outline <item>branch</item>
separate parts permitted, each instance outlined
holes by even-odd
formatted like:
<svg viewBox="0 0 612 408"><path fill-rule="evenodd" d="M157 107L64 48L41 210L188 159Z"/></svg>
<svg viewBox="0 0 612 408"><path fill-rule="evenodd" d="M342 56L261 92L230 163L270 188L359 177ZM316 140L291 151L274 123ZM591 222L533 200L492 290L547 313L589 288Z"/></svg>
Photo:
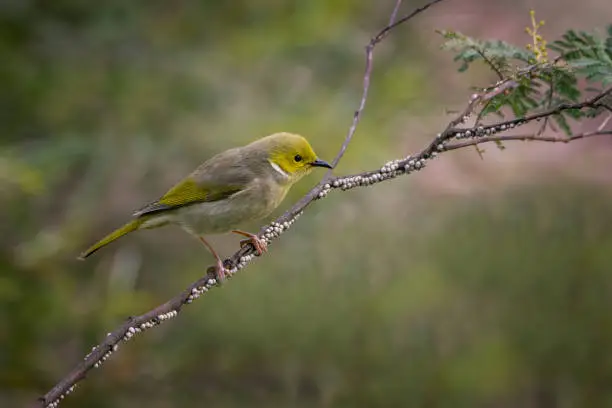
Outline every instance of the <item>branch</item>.
<svg viewBox="0 0 612 408"><path fill-rule="evenodd" d="M578 134L568 138L539 136L535 135L520 135L496 136L496 134L569 110L578 110L605 106L599 101L612 92L612 88L582 102L571 104L566 104L532 115L489 125L467 128L455 128L456 124L466 121L472 108L478 101L485 103L491 98L504 91L503 87L494 92L482 95L473 95L465 111L455 119L450 122L446 130L435 138L417 154L388 162L379 169L346 176L333 178L319 193L319 198L323 198L333 189L347 190L357 187L364 187L423 169L429 161L437 157L440 153L465 147L498 140L534 140L546 142L569 142L594 136L612 134L612 130L603 130L609 120L608 116L600 126L597 131L593 132ZM468 142L451 143L452 140L468 139Z"/></svg>
<svg viewBox="0 0 612 408"><path fill-rule="evenodd" d="M603 100L612 92L611 88L581 102L561 104L530 115L488 125L481 125L479 120L471 127L462 127L475 112L497 96L518 86L514 79L508 78L471 96L465 109L456 117L449 122L445 129L416 154L388 162L377 169L346 176L333 176L329 171L319 183L289 210L270 224L262 228L259 233L260 238L270 243L290 228L305 208L315 201L324 198L333 190L346 190L375 184L423 169L428 162L443 152L500 140L534 140L546 142L567 142L599 135L612 135L612 130L605 130L610 114L595 132L583 133L567 138L537 135L498 135L503 132L571 110L596 109L611 109ZM184 306L218 285L214 266L210 266L205 276L190 285L182 292L167 302L142 315L128 318L122 325L107 335L105 339L90 352L81 363L39 400L37 406L55 408L62 399L73 390L92 368L97 368L119 347L120 343L130 340L134 335L156 326L178 314ZM401 6L401 0L396 0L396 4L388 25L378 32L366 46L365 67L362 96L348 132L338 153L332 163L335 167L343 156L356 130L366 103L370 82L374 48L395 28L442 0L434 0L395 21L394 17ZM223 262L232 273L240 270L256 257L253 245L246 245ZM529 67L516 75L527 75L537 68Z"/></svg>
<svg viewBox="0 0 612 408"><path fill-rule="evenodd" d="M397 0L388 25L378 32L370 41L366 47L366 55L365 72L363 80L363 88L361 100L358 108L355 112L352 124L338 154L331 163L334 169L344 154L355 132L367 99L370 83L371 74L373 65L373 52L375 47L396 27L406 22L435 4L444 0L433 0L423 6L418 8L394 22L396 16L403 0ZM289 210L295 214L302 211L307 206L305 205L296 212ZM326 178L331 177L331 170L327 173ZM300 207L298 203L294 208Z"/></svg>
<svg viewBox="0 0 612 408"><path fill-rule="evenodd" d="M95 346L82 362L48 392L37 401L36 407L56 408L63 399L73 391L79 381L83 380L91 369L97 368L117 350L120 343L130 340L135 334L156 326L178 314L184 306L217 285L215 266L210 266L207 270L206 275L191 284L182 292L165 303L142 315L128 318L123 324L107 335L101 343ZM432 0L396 21L394 21L403 0L397 0L388 24L373 37L366 47L366 57L362 96L358 107L354 114L350 128L338 153L332 162L333 168L339 163L352 139L363 112L368 94L373 63L374 48L395 28L405 23L442 0ZM330 183L334 183L338 179L333 177L330 170L318 184L288 211L268 226L261 229L259 235L269 242L288 229L310 203L321 197L322 192L329 190ZM233 272L243 268L256 255L253 245L246 245L223 263Z"/></svg>
<svg viewBox="0 0 612 408"><path fill-rule="evenodd" d="M521 141L536 141L558 143L568 143L579 139L583 139L596 136L608 135L612 135L612 130L603 130L599 131L595 131L582 133L568 137L546 136L535 134L501 135L495 136L488 136L473 140L446 145L443 150L444 151L456 150L470 146L476 146L484 143L510 141L516 140Z"/></svg>

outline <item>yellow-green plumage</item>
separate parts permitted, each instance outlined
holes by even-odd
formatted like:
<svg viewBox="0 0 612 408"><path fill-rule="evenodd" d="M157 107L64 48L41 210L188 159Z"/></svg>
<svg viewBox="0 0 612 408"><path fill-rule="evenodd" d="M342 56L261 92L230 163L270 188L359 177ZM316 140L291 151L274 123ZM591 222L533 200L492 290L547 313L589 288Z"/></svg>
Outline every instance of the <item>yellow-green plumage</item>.
<svg viewBox="0 0 612 408"><path fill-rule="evenodd" d="M291 186L315 167L332 167L326 162L319 160L308 142L301 136L288 133L278 133L260 139L248 145L228 150L213 157L201 165L192 173L173 187L161 198L135 212L133 220L111 233L82 253L80 258L85 258L109 243L135 230L155 228L170 224L178 225L190 234L200 237L220 262L214 251L201 237L206 234L227 232L247 222L259 219L268 215L281 203ZM249 237L253 234L243 233Z"/></svg>
<svg viewBox="0 0 612 408"><path fill-rule="evenodd" d="M142 223L143 219L138 218L126 224L110 233L85 251L79 256L79 259L83 259L87 257L108 244L117 239L125 235L138 229Z"/></svg>

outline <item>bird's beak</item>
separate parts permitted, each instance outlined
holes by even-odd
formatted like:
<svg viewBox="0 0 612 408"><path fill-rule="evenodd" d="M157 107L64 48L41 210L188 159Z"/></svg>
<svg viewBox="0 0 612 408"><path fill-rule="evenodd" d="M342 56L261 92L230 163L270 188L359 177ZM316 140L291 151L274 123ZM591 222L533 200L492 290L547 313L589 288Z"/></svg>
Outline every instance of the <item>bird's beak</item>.
<svg viewBox="0 0 612 408"><path fill-rule="evenodd" d="M311 163L311 166L316 167L326 167L324 168L332 169L333 167L327 162L323 160L317 158L316 160Z"/></svg>

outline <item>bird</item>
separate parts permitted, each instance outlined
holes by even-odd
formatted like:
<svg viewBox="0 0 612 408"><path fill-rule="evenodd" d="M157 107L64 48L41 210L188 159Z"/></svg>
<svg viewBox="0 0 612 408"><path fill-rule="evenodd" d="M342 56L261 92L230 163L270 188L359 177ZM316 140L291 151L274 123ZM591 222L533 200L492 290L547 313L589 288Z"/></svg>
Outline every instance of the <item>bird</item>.
<svg viewBox="0 0 612 408"><path fill-rule="evenodd" d="M229 273L218 254L203 235L231 232L248 238L240 242L241 247L249 243L253 245L258 256L267 250L267 243L254 234L239 229L242 224L267 217L282 202L293 185L316 168L334 168L330 164L317 156L307 139L297 134L281 132L260 138L244 146L232 148L215 155L196 168L193 172L173 186L159 199L144 206L132 214L132 220L105 236L80 254L79 259L83 260L110 243L134 231L175 225L196 238L205 246L215 259L217 277L222 281Z"/></svg>

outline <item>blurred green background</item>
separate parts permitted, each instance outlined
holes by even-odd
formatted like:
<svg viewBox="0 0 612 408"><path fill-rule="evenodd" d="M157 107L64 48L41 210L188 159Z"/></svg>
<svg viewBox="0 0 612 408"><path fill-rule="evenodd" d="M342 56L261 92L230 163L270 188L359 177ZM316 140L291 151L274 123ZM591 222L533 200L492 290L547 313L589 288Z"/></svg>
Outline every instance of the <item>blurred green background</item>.
<svg viewBox="0 0 612 408"><path fill-rule="evenodd" d="M612 189L612 149L606 139L565 146L511 145L502 153L489 146L482 161L473 150L446 154L419 174L362 190L333 195L309 208L292 230L221 290L214 290L181 313L180 317L126 344L63 403L64 407L174 407L179 406L252 407L597 407L612 406ZM23 406L45 392L80 361L90 348L127 316L141 313L173 296L200 276L212 260L200 244L177 229L135 233L81 263L74 259L83 248L128 218L131 211L152 200L211 154L281 129L307 135L323 158L332 159L344 138L361 92L364 44L387 20L395 1L314 0L204 1L153 1L1 0L0 9L0 407ZM472 85L485 85L495 78L484 70L458 75L449 55L437 50L436 28L457 29L475 35L528 43L523 33L531 6L548 22L543 34L554 35L568 28L589 29L604 23L612 8L608 2L470 0L443 3L388 38L377 50L371 91L363 121L336 174L369 169L419 148L449 120L444 110L461 108ZM236 237L213 237L219 251L227 256L238 248ZM294 189L283 210L317 182L317 173ZM405 0L405 13L418 4Z"/></svg>

